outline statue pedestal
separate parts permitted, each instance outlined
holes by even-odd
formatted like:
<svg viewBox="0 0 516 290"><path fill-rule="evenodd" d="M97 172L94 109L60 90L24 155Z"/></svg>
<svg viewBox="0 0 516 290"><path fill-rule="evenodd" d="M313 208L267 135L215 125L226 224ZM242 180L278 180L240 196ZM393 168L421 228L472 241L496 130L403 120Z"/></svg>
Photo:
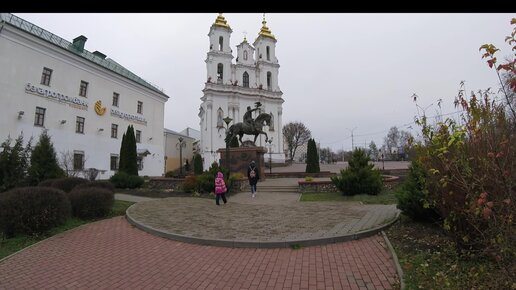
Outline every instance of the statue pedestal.
<svg viewBox="0 0 516 290"><path fill-rule="evenodd" d="M229 169L231 174L238 172L242 173L245 178L247 178L247 169L249 166L250 162L254 160L259 171L260 180L262 181L265 180L264 170L265 166L264 159L264 154L268 151L263 147L241 147L237 148L228 148L228 152L230 163ZM221 159L221 166L226 167L226 148L221 148L216 151L220 153Z"/></svg>

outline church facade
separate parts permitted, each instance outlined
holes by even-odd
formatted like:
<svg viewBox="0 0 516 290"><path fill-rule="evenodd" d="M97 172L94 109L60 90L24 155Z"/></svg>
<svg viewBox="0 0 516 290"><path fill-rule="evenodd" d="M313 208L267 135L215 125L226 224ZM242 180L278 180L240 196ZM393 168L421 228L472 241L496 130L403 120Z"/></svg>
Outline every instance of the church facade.
<svg viewBox="0 0 516 290"><path fill-rule="evenodd" d="M284 101L278 84L279 64L275 53L277 40L266 25L265 18L255 41L251 45L246 38L237 46L236 59L233 64L233 51L230 47L231 28L223 16L219 15L210 28L209 35L209 49L206 60L207 72L207 78L203 92L202 102L199 111L201 134L200 150L205 170L214 162L219 162L220 157L216 150L226 147L224 141L227 127L224 120L227 116L232 119L229 126L242 121L248 107L255 108L255 102L261 102L260 109L253 113L253 119L261 113L269 113L272 117L270 126L264 126L263 130L272 140L271 144L265 142L265 136L260 134L256 142L256 146L262 146L272 151L271 158L274 163L285 163L284 145L282 134L282 105ZM243 141L255 139L253 135L244 135Z"/></svg>

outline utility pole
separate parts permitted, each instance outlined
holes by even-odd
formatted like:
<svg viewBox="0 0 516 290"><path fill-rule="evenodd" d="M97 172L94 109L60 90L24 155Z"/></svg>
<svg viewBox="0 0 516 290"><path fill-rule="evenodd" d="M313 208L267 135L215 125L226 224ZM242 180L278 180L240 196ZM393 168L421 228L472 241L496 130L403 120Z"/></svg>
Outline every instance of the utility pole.
<svg viewBox="0 0 516 290"><path fill-rule="evenodd" d="M351 129L345 128L351 131L352 143L352 152L354 149L354 137L353 132L357 127L355 126L354 128L350 130Z"/></svg>

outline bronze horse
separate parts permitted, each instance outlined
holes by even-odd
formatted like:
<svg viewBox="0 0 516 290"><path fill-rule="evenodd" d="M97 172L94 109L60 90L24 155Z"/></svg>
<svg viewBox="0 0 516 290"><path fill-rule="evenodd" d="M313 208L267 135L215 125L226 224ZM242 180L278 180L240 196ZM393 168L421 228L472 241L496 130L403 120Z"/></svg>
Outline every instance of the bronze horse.
<svg viewBox="0 0 516 290"><path fill-rule="evenodd" d="M266 143L268 141L268 137L266 133L262 129L264 123L268 126L270 126L271 119L271 115L267 113L260 113L256 118L253 122L254 122L254 128L245 123L241 122L235 124L230 126L226 135L225 142L227 143L231 141L233 137L238 135L239 137L240 144L242 144L242 138L244 134L249 135L254 135L255 137L253 143L255 143L257 138L259 134L264 134L266 138L265 141Z"/></svg>

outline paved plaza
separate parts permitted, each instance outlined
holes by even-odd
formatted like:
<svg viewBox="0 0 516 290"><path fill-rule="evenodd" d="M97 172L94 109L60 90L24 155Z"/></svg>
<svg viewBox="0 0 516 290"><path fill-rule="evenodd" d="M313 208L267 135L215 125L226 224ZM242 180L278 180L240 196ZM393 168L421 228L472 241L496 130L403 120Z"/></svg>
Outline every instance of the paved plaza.
<svg viewBox="0 0 516 290"><path fill-rule="evenodd" d="M128 217L117 217L85 225L47 239L0 261L0 289L213 289L399 289L399 279L394 261L385 240L378 229L398 216L396 205L366 205L355 202L299 202L300 194L296 192L271 192L274 186L294 186L298 179L267 179L258 184L258 193L254 199L247 191L230 196L226 205L216 206L213 199L182 197L159 199L139 197L117 193L114 198L138 202L128 209ZM190 242L178 241L178 236L191 238ZM311 245L302 241L320 241ZM334 237L346 237L339 241ZM373 230L370 234L358 235Z"/></svg>

